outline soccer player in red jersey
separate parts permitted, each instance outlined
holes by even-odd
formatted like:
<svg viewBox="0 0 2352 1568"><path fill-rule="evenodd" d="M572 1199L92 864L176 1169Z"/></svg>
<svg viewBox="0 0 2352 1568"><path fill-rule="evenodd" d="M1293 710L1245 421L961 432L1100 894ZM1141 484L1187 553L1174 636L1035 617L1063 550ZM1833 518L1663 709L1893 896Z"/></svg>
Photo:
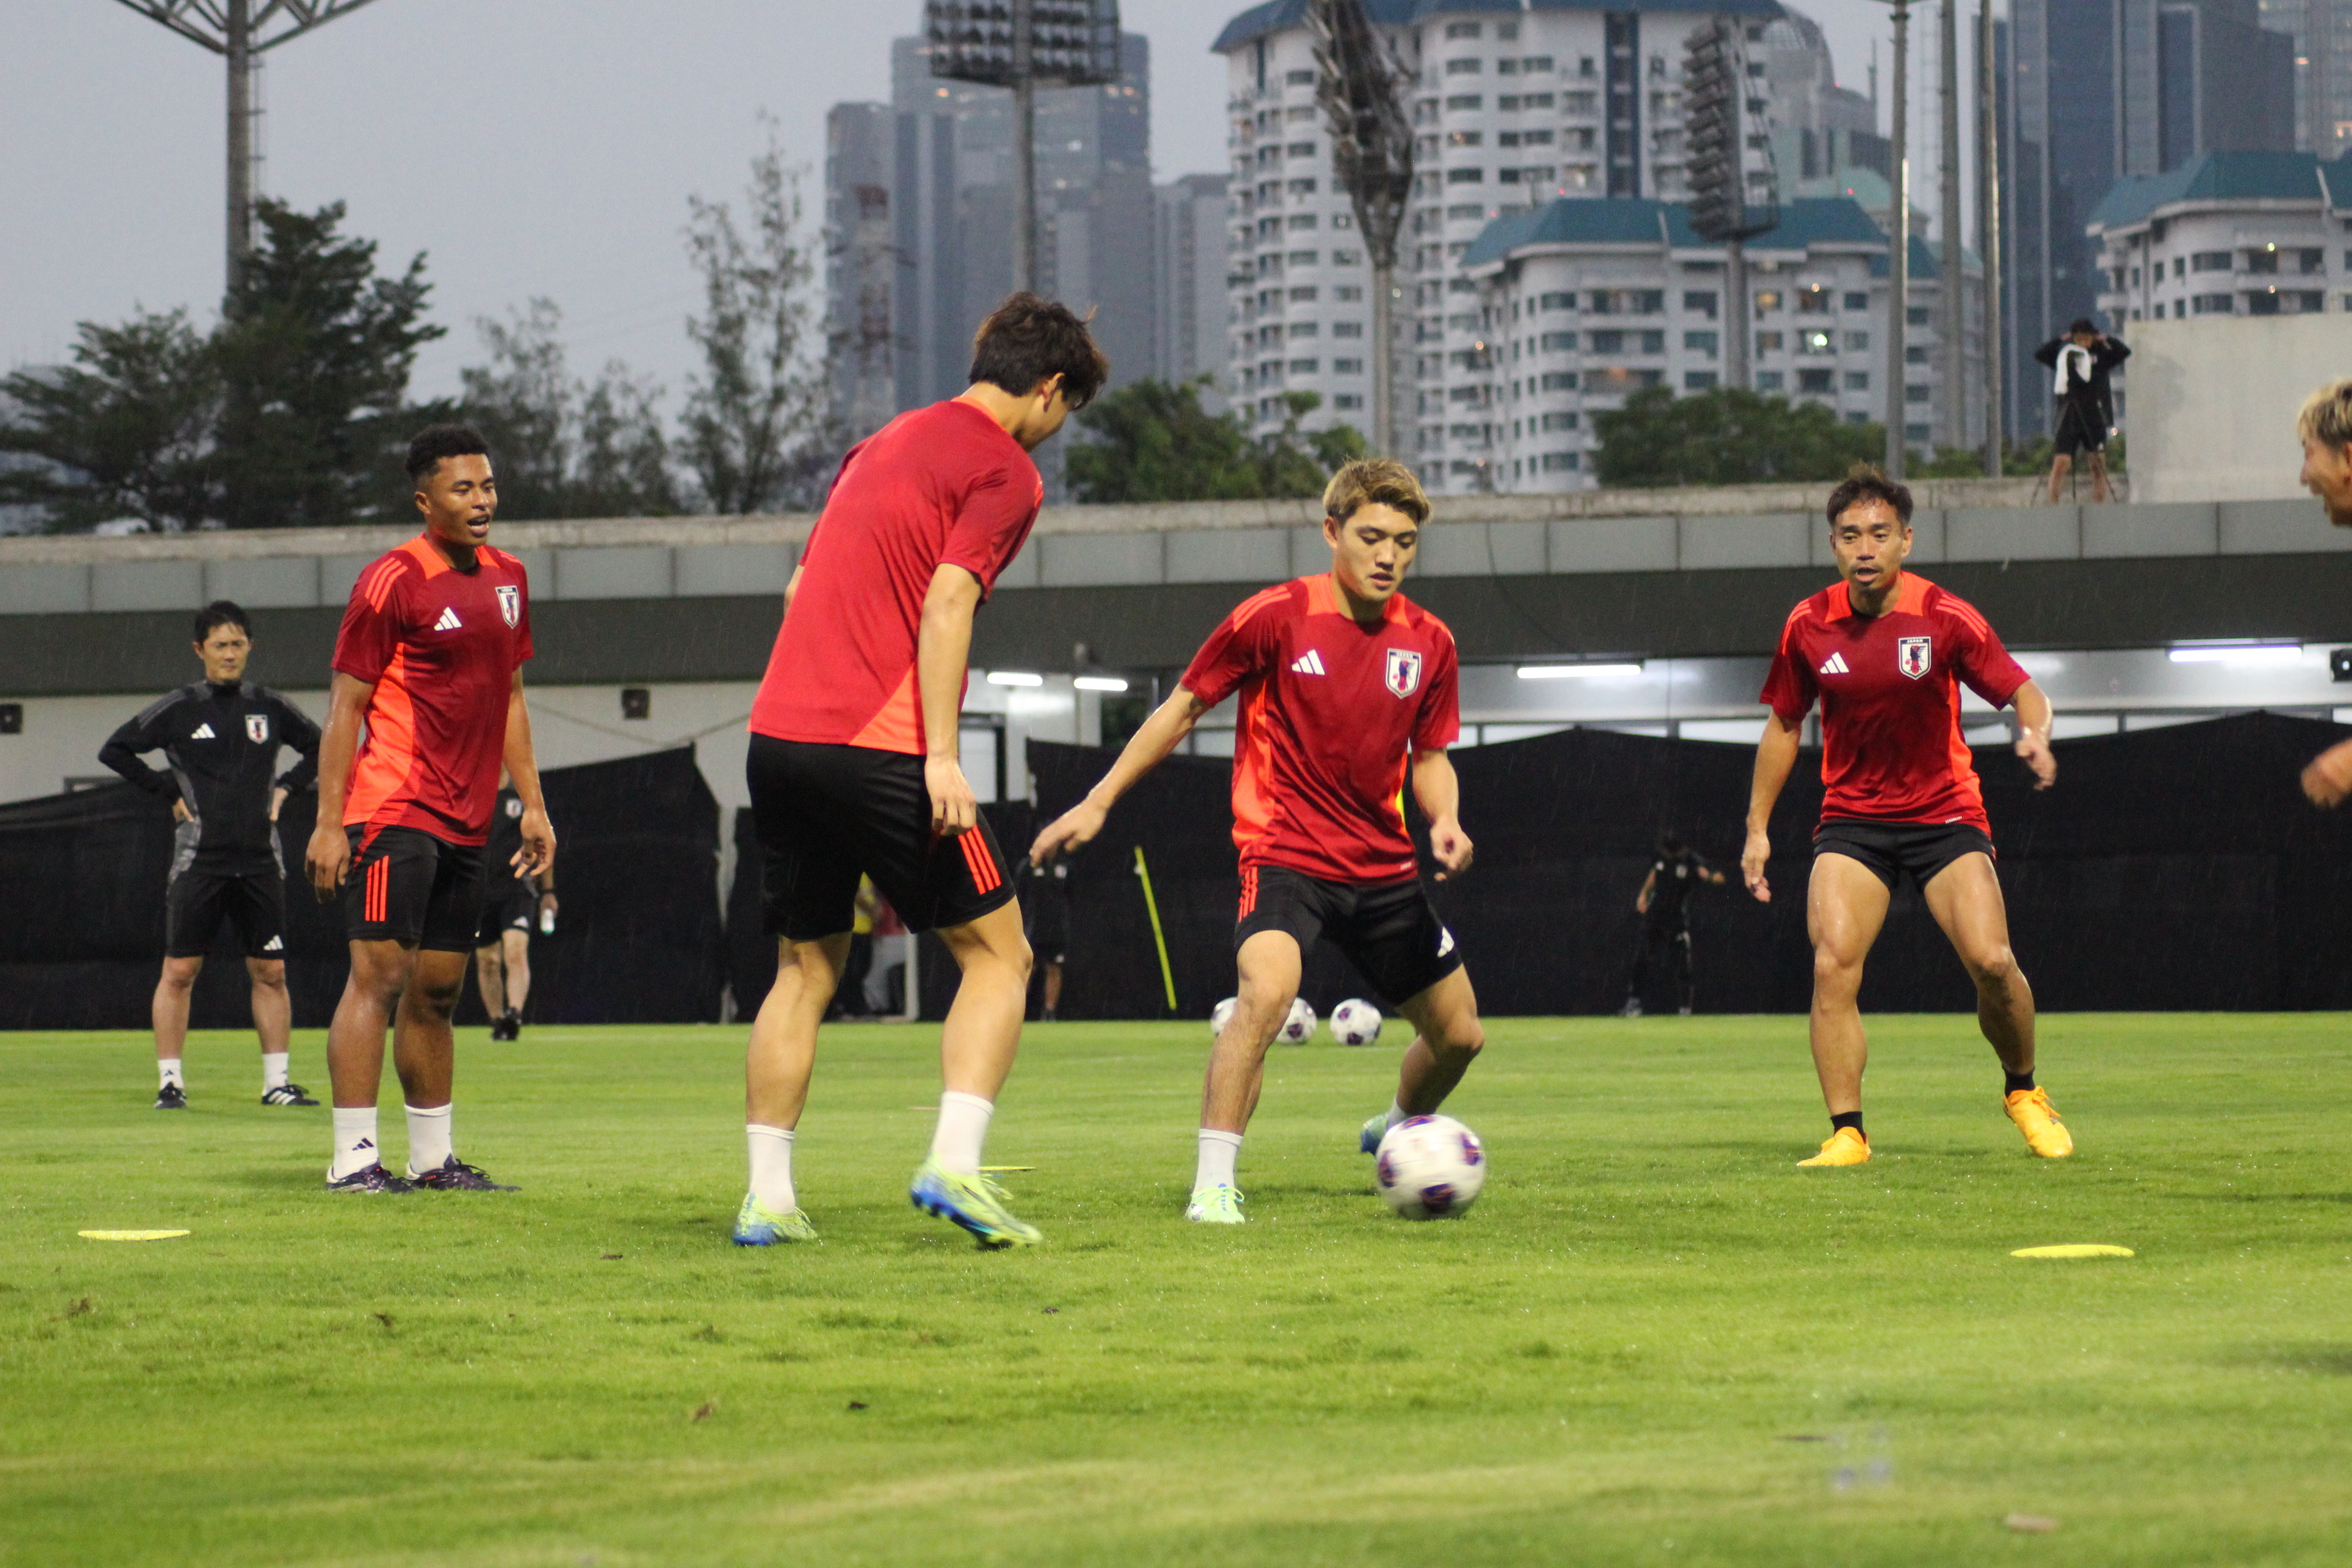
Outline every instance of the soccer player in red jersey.
<svg viewBox="0 0 2352 1568"><path fill-rule="evenodd" d="M1243 1224L1236 1158L1263 1083L1265 1057L1298 993L1304 950L1328 935L1386 1001L1416 1026L1391 1108L1363 1124L1359 1147L1370 1153L1391 1125L1437 1110L1485 1044L1474 993L1454 942L1422 889L1401 797L1408 782L1427 819L1440 880L1467 870L1474 847L1458 822L1459 786L1446 751L1458 737L1456 648L1447 626L1399 592L1431 509L1419 483L1402 463L1386 458L1351 463L1331 479L1323 497L1332 570L1262 591L1235 608L1199 651L1175 693L1143 724L1089 795L1042 831L1030 853L1034 864L1093 838L1115 801L1176 747L1207 710L1239 691L1233 796L1241 882L1237 1006L1216 1039L1207 1073L1189 1220Z"/></svg>
<svg viewBox="0 0 2352 1568"><path fill-rule="evenodd" d="M305 857L311 883L322 901L341 892L352 967L329 1032L335 1141L329 1191L381 1194L420 1186L446 1190L504 1190L455 1155L451 1134L452 1016L462 987L482 894L483 861L503 763L523 805L516 867L530 875L551 867L556 843L544 809L520 667L532 654L527 578L520 562L487 543L497 500L492 465L481 437L462 426L432 426L412 441L407 460L425 531L361 572L337 637L328 720L320 750L318 822ZM380 1160L376 1114L387 1022L407 1110L409 1180L390 1175Z"/></svg>
<svg viewBox="0 0 2352 1568"><path fill-rule="evenodd" d="M1825 797L1809 889L1808 924L1816 959L1810 1029L1812 1053L1832 1122L1832 1135L1803 1165L1858 1165L1871 1157L1859 1100L1867 1047L1856 1002L1865 957L1881 930L1898 878L1912 879L1976 984L1979 1026L2005 1068L2004 1107L2036 1155L2057 1158L2072 1152L2072 1138L2035 1081L2034 1005L2011 950L1987 816L1960 723L1960 682L1997 707L2014 705L2021 729L2015 749L2044 788L2054 780L2050 703L1972 605L1903 567L1913 542L1909 489L1864 469L1838 486L1827 504L1832 546L1842 581L1803 601L1790 616L1760 699L1770 706L1755 767L1741 870L1751 893L1769 901L1769 815L1797 758L1801 722L1817 700L1821 704Z"/></svg>
<svg viewBox="0 0 2352 1568"><path fill-rule="evenodd" d="M751 718L747 775L761 846L766 925L780 939L779 973L753 1023L746 1062L750 1181L732 1237L742 1247L814 1239L793 1183L792 1149L813 1070L817 1032L847 958L861 874L868 876L911 931L937 930L962 973L940 1040L944 1090L930 1152L909 1189L915 1205L962 1226L987 1247L1034 1244L1038 1231L1013 1215L980 1164L985 1131L1017 1049L1032 961L1011 879L959 762L958 729L974 612L1029 535L1044 495L1031 453L1102 387L1109 364L1067 308L1024 292L1007 299L977 331L970 387L956 398L904 414L848 452L787 590L784 618Z"/></svg>

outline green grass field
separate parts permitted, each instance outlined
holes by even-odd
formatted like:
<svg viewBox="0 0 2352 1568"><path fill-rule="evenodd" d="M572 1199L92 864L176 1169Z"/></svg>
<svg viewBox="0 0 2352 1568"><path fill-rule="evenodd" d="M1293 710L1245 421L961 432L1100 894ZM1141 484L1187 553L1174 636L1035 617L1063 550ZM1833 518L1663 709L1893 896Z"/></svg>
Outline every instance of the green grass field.
<svg viewBox="0 0 2352 1568"><path fill-rule="evenodd" d="M191 1112L154 1114L150 1046L133 1035L0 1036L0 1563L16 1564L2340 1564L2352 1556L2352 1037L2343 1016L2084 1016L2044 1019L2043 1074L2081 1146L2072 1162L2036 1163L1998 1110L1998 1070L1967 1018L1874 1019L1870 1166L1794 1170L1824 1131L1798 1018L1505 1021L1453 1108L1487 1140L1493 1174L1477 1209L1458 1222L1396 1222L1373 1196L1353 1130L1388 1098L1394 1048L1277 1047L1241 1173L1255 1223L1236 1232L1182 1225L1204 1025L1034 1026L989 1145L1047 1246L992 1255L905 1203L936 1095L933 1029L844 1028L828 1035L797 1163L820 1247L738 1252L726 1233L742 1183L736 1028L531 1029L520 1047L461 1037L458 1150L523 1191L362 1201L322 1196L326 1112L262 1110L249 1035L193 1042ZM2011 1248L2080 1240L2133 1247L2132 1260L2034 1263ZM186 1226L186 1238L136 1246L79 1239L80 1228ZM324 1090L319 1037L303 1035L296 1076ZM396 1089L385 1096L389 1163L404 1147Z"/></svg>

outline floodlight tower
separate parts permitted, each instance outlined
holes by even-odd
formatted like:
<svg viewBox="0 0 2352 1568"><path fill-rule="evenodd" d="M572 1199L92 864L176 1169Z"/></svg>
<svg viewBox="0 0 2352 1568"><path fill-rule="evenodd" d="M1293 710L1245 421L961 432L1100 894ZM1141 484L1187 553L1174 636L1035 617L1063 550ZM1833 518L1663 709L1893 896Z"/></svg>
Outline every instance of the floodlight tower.
<svg viewBox="0 0 2352 1568"><path fill-rule="evenodd" d="M932 77L1009 88L1013 93L1013 269L1015 289L1034 291L1036 285L1035 93L1038 87L1098 86L1118 81L1120 70L1120 25L1117 0L926 0L926 16Z"/></svg>
<svg viewBox="0 0 2352 1568"><path fill-rule="evenodd" d="M1752 96L1738 21L1719 16L1690 36L1685 64L1685 94L1690 221L1696 233L1726 246L1726 379L1732 388L1750 390L1748 295L1743 242L1777 227L1780 220L1777 167L1760 121L1769 110L1764 98ZM1764 152L1763 168L1750 172L1747 153L1759 144Z"/></svg>
<svg viewBox="0 0 2352 1568"><path fill-rule="evenodd" d="M254 79L260 54L368 4L370 0L119 0L123 5L226 58L227 73L226 292L235 293L252 249L256 165Z"/></svg>
<svg viewBox="0 0 2352 1568"><path fill-rule="evenodd" d="M1369 440L1374 451L1397 451L1393 310L1398 237L1412 185L1413 146L1404 94L1412 79L1391 44L1371 27L1360 0L1310 0L1308 20L1318 66L1318 98L1328 122L1336 182L1349 194L1370 267L1372 299L1372 406Z"/></svg>
<svg viewBox="0 0 2352 1568"><path fill-rule="evenodd" d="M1890 0L1893 26L1893 73L1891 115L1893 184L1889 229L1890 293L1885 468L1889 479L1904 478L1908 452L1904 423L1907 411L1906 336L1909 283L1910 162L1908 153L1908 46L1909 0Z"/></svg>

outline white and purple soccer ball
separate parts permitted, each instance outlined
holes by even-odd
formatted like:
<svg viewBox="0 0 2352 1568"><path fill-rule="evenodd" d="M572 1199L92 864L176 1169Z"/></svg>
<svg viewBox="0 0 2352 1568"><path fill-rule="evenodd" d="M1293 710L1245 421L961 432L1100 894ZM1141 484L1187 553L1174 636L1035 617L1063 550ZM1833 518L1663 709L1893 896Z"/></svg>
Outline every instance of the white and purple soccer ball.
<svg viewBox="0 0 2352 1568"><path fill-rule="evenodd" d="M1343 1046L1357 1047L1371 1046L1378 1040L1383 1020L1380 1010L1363 999L1349 999L1339 1004L1329 1016L1329 1028L1334 1037Z"/></svg>
<svg viewBox="0 0 2352 1568"><path fill-rule="evenodd" d="M1228 997L1216 1004L1212 1012L1211 1018L1213 1036L1221 1036L1224 1027L1231 1018L1237 1005L1237 998Z"/></svg>
<svg viewBox="0 0 2352 1568"><path fill-rule="evenodd" d="M1376 1154L1376 1184L1382 1199L1402 1218L1421 1220L1458 1215L1469 1208L1482 1190L1486 1167L1483 1148L1475 1134L1463 1123L1444 1114L1412 1117L1390 1129L1381 1142Z"/></svg>
<svg viewBox="0 0 2352 1568"><path fill-rule="evenodd" d="M1276 1038L1283 1044L1303 1045L1312 1038L1318 1019L1312 1006L1301 996L1294 999L1287 1016Z"/></svg>

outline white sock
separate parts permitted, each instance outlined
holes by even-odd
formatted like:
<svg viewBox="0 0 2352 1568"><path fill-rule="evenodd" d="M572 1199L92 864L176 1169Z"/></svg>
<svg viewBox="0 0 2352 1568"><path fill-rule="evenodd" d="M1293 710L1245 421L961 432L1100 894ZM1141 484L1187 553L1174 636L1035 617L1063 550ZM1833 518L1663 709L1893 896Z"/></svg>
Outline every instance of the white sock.
<svg viewBox="0 0 2352 1568"><path fill-rule="evenodd" d="M794 1131L751 1122L746 1127L750 1168L749 1191L766 1207L779 1214L790 1214L797 1205L792 1173L792 1158Z"/></svg>
<svg viewBox="0 0 2352 1568"><path fill-rule="evenodd" d="M183 1074L183 1058L162 1058L158 1059L159 1076L159 1088L176 1085L184 1089L184 1079Z"/></svg>
<svg viewBox="0 0 2352 1568"><path fill-rule="evenodd" d="M1236 1186L1236 1165L1244 1134L1203 1128L1199 1131L1195 1191L1218 1186Z"/></svg>
<svg viewBox="0 0 2352 1568"><path fill-rule="evenodd" d="M1386 1126L1391 1129L1409 1118L1409 1113L1402 1109L1400 1102L1393 1102L1386 1114Z"/></svg>
<svg viewBox="0 0 2352 1568"><path fill-rule="evenodd" d="M262 1057L265 1092L270 1089L289 1084L289 1053L285 1052L272 1053L264 1052Z"/></svg>
<svg viewBox="0 0 2352 1568"><path fill-rule="evenodd" d="M453 1104L427 1110L405 1106L409 1142L409 1168L412 1173L422 1173L437 1168L446 1163L453 1153L452 1131Z"/></svg>
<svg viewBox="0 0 2352 1568"><path fill-rule="evenodd" d="M332 1110L334 1153L329 1173L329 1180L337 1180L380 1163L380 1151L377 1144L377 1110L374 1107L347 1108L337 1106Z"/></svg>
<svg viewBox="0 0 2352 1568"><path fill-rule="evenodd" d="M929 1155L949 1174L970 1175L978 1173L985 1134L993 1111L992 1102L980 1096L948 1089L941 1094L940 1112Z"/></svg>

